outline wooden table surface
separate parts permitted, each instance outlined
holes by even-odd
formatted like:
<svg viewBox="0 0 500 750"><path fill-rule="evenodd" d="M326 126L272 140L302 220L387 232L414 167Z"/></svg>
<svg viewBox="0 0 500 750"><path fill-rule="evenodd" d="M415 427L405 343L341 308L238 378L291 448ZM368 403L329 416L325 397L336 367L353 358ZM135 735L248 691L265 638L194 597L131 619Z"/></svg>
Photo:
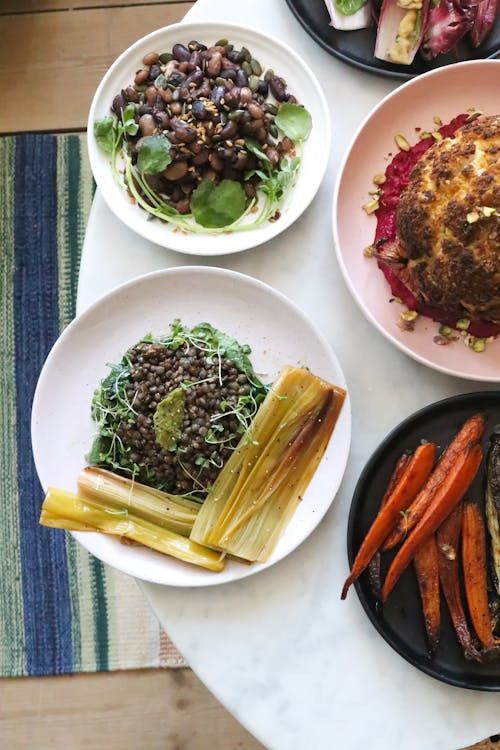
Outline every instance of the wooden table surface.
<svg viewBox="0 0 500 750"><path fill-rule="evenodd" d="M0 679L0 747L12 750L102 750L258 750L262 747L216 700L189 669L166 669L94 674L82 674L64 677ZM108 66L133 41L154 29L180 20L192 5L190 0L158 2L115 0L2 0L0 5L0 82L4 103L0 110L0 134L30 131L80 131L85 129L88 110L95 89ZM481 750L498 746L486 741L474 747Z"/></svg>

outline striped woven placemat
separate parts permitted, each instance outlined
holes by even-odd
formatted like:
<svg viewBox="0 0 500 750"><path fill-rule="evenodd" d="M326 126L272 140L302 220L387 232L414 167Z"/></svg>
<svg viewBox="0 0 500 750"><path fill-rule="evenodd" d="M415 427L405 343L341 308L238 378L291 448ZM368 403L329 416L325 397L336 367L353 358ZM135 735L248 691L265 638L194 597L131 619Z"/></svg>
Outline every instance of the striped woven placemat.
<svg viewBox="0 0 500 750"><path fill-rule="evenodd" d="M0 446L0 676L42 675L166 666L185 666L184 660L161 629L134 580L106 566L86 552L67 532L39 527L38 520L43 494L33 463L30 439L30 416L33 393L41 367L55 339L74 316L79 263L86 222L93 195L93 182L86 156L84 135L26 135L0 137L0 410L2 434Z"/></svg>

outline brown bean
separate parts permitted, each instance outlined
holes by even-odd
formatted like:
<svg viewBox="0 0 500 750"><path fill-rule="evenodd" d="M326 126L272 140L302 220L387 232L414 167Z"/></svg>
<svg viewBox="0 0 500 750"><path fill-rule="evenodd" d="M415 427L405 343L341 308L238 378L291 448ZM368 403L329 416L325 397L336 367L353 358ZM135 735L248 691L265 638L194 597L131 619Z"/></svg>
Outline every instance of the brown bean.
<svg viewBox="0 0 500 750"><path fill-rule="evenodd" d="M279 162L280 158L280 154L277 148L271 146L267 149L265 153L272 165L272 166L276 166Z"/></svg>
<svg viewBox="0 0 500 750"><path fill-rule="evenodd" d="M218 172L222 171L224 167L224 163L222 159L217 154L213 153L212 152L209 156L209 160L210 164L215 171Z"/></svg>
<svg viewBox="0 0 500 750"><path fill-rule="evenodd" d="M125 90L125 94L128 101L130 102L137 103L139 100L138 94L136 90L135 90L133 86L128 86Z"/></svg>
<svg viewBox="0 0 500 750"><path fill-rule="evenodd" d="M185 197L175 203L175 206L179 213L184 214L186 214L190 212L190 201L188 197Z"/></svg>
<svg viewBox="0 0 500 750"><path fill-rule="evenodd" d="M208 58L207 56L206 64L206 68L208 75L214 78L218 76L221 70L222 62L222 56L220 52L212 52Z"/></svg>
<svg viewBox="0 0 500 750"><path fill-rule="evenodd" d="M232 165L236 171L240 171L246 168L248 160L248 155L240 151L236 153Z"/></svg>
<svg viewBox="0 0 500 750"><path fill-rule="evenodd" d="M248 106L248 111L255 120L259 120L262 121L263 116L263 112L261 108L257 103L253 102L251 102Z"/></svg>
<svg viewBox="0 0 500 750"><path fill-rule="evenodd" d="M203 164L207 162L209 158L209 153L208 149L201 149L192 159L192 163L197 166Z"/></svg>
<svg viewBox="0 0 500 750"><path fill-rule="evenodd" d="M158 91L155 86L148 86L144 93L146 101L151 105L155 104L157 95L158 95Z"/></svg>
<svg viewBox="0 0 500 750"><path fill-rule="evenodd" d="M145 83L147 80L149 75L149 71L147 70L142 69L137 71L134 79L134 83L137 85L141 85Z"/></svg>
<svg viewBox="0 0 500 750"><path fill-rule="evenodd" d="M182 105L181 103L177 101L178 102L173 102L170 106L171 113L174 115L180 115L182 112Z"/></svg>
<svg viewBox="0 0 500 750"><path fill-rule="evenodd" d="M238 108L240 103L240 91L239 87L235 86L230 90L226 92L224 96L224 102L229 108L234 110Z"/></svg>
<svg viewBox="0 0 500 750"><path fill-rule="evenodd" d="M147 54L143 57L143 64L149 66L159 61L159 56L157 52L152 52Z"/></svg>
<svg viewBox="0 0 500 750"><path fill-rule="evenodd" d="M158 92L159 95L166 104L168 104L172 102L172 90L168 88L166 89L160 89Z"/></svg>
<svg viewBox="0 0 500 750"><path fill-rule="evenodd" d="M278 148L281 153L288 153L293 146L293 142L287 137L285 136L277 145Z"/></svg>
<svg viewBox="0 0 500 750"><path fill-rule="evenodd" d="M240 89L240 100L242 104L248 104L252 102L253 100L253 93L249 87L245 86Z"/></svg>
<svg viewBox="0 0 500 750"><path fill-rule="evenodd" d="M222 140L227 140L232 139L237 135L238 130L236 122L229 120L220 132L219 135Z"/></svg>
<svg viewBox="0 0 500 750"><path fill-rule="evenodd" d="M178 161L170 164L164 172L164 176L169 180L174 181L178 180L185 176L188 170L188 164L184 161Z"/></svg>
<svg viewBox="0 0 500 750"><path fill-rule="evenodd" d="M143 136L152 136L155 129L155 122L153 116L150 114L145 114L140 117L139 122L139 127L141 132Z"/></svg>
<svg viewBox="0 0 500 750"><path fill-rule="evenodd" d="M169 124L170 119L166 111L156 111L153 116L155 121L159 128L163 130L167 128Z"/></svg>

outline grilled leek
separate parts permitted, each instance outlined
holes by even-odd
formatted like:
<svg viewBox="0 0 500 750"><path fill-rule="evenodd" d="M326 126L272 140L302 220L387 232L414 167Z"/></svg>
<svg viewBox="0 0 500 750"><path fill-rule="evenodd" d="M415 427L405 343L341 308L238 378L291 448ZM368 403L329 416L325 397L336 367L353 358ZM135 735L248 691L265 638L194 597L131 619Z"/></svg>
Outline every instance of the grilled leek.
<svg viewBox="0 0 500 750"><path fill-rule="evenodd" d="M97 467L88 467L80 473L77 482L79 495L94 501L102 507L107 507L113 509L127 509L129 513L157 525L188 537L200 507L198 502L152 488Z"/></svg>
<svg viewBox="0 0 500 750"><path fill-rule="evenodd" d="M252 424L223 468L197 516L190 537L194 541L228 553L243 560L264 562L268 559L293 514L323 455L345 399L345 391L326 382L302 368L287 366L281 372L267 395Z"/></svg>
<svg viewBox="0 0 500 750"><path fill-rule="evenodd" d="M138 515L131 504L111 504L97 498L83 497L67 491L54 488L49 488L41 510L40 523L45 526L76 531L98 531L127 539L187 562L218 572L224 568L224 555L195 543L185 536L167 528L159 522L154 522Z"/></svg>

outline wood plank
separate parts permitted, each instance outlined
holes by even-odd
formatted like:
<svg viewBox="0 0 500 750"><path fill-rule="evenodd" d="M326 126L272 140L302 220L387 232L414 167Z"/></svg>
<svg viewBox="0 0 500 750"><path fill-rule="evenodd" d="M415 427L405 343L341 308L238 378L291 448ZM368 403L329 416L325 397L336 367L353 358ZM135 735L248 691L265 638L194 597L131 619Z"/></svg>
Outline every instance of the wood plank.
<svg viewBox="0 0 500 750"><path fill-rule="evenodd" d="M35 747L39 750L127 750L159 750L188 748L192 750L266 750L215 700L190 669L170 669L91 674L68 676L0 680L0 746L12 750L24 750Z"/></svg>
<svg viewBox="0 0 500 750"><path fill-rule="evenodd" d="M124 0L2 0L0 8L0 15L59 11L118 6L143 5L159 5L172 4L178 2L188 2L191 0L133 0L131 3Z"/></svg>
<svg viewBox="0 0 500 750"><path fill-rule="evenodd" d="M184 2L170 4L104 8L53 13L38 13L23 15L0 16L0 82L4 95L5 106L0 110L0 133L39 130L80 129L85 127L90 104L98 83L113 60L135 40L159 27L180 21L193 3Z"/></svg>

